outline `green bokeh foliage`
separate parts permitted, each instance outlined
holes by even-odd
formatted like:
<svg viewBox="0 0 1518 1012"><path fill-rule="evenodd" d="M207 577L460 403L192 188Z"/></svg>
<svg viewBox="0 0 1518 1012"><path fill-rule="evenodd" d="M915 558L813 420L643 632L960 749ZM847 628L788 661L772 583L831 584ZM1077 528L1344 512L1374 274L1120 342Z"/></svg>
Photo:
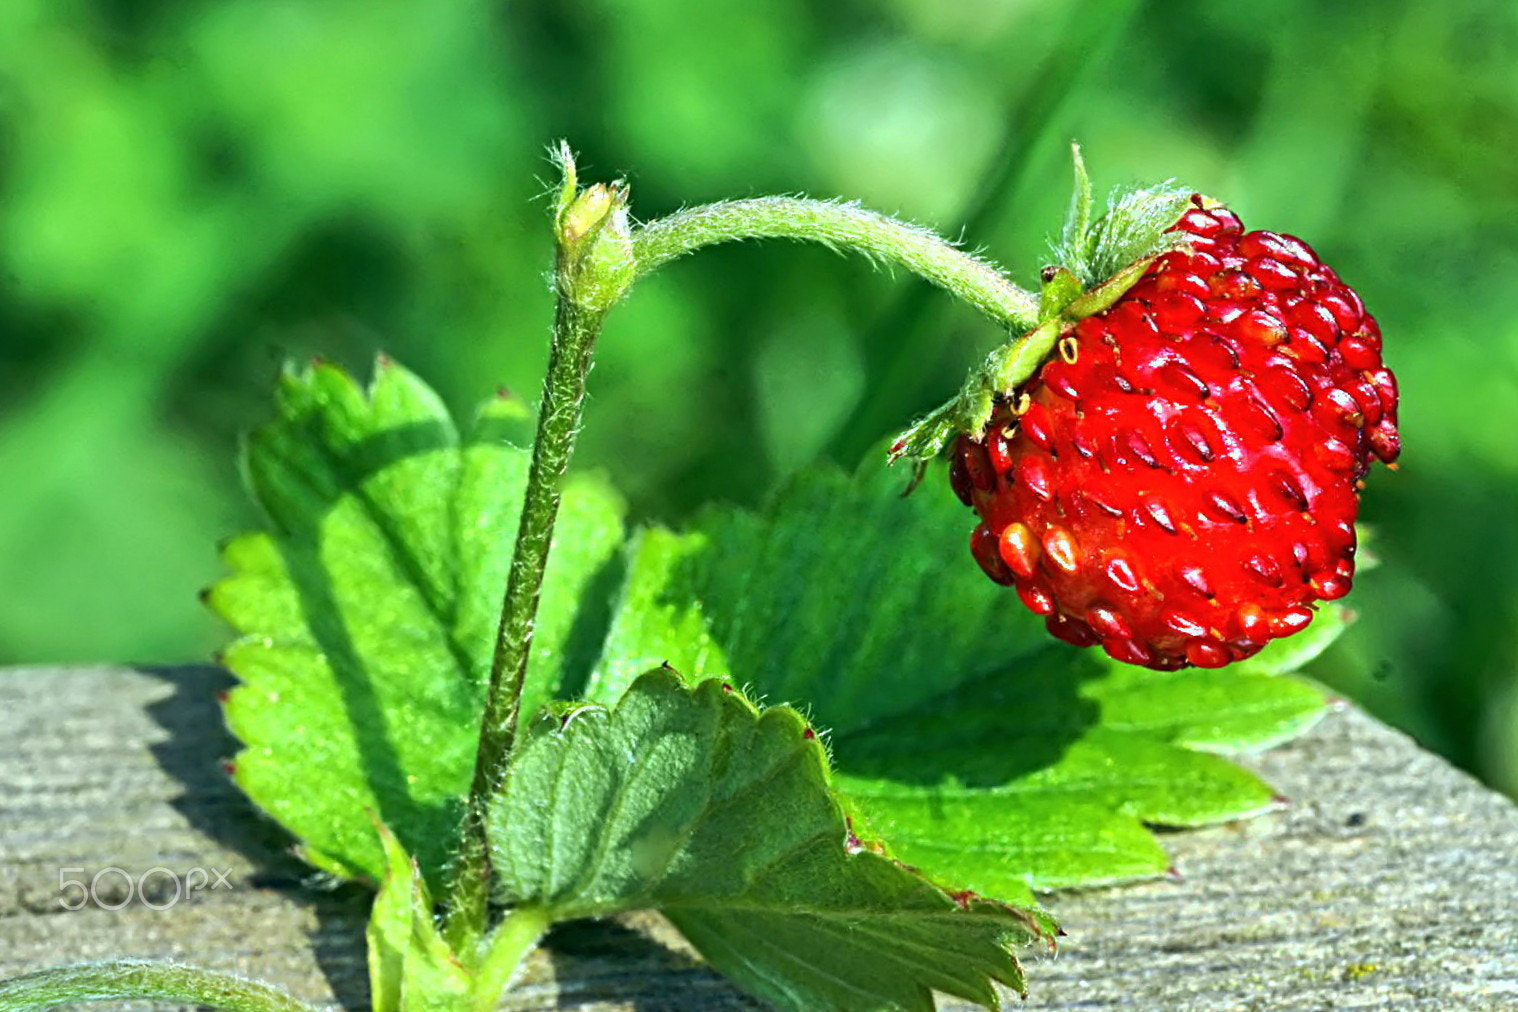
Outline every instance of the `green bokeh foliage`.
<svg viewBox="0 0 1518 1012"><path fill-rule="evenodd" d="M1066 201L1067 141L1080 137L1100 186L1175 177L1231 201L1248 223L1306 235L1378 313L1404 390L1404 468L1373 474L1364 507L1387 566L1353 600L1365 616L1316 670L1387 718L1509 790L1518 786L1518 355L1518 140L1518 10L1508 0L1210 3L1199 0L833 0L575 0L5 0L0 16L0 661L200 658L222 637L192 599L217 573L213 542L249 524L233 463L236 437L261 419L280 360L319 353L362 370L376 348L395 352L463 409L500 385L535 392L550 318L545 147L561 135L575 142L589 177L631 173L635 211L648 218L695 201L771 192L843 195L959 233L1031 282ZM611 319L594 376L581 465L611 467L636 517L678 521L711 497L754 504L780 475L821 454L850 464L888 430L946 396L996 336L976 315L911 281L813 248L719 248L652 278Z"/></svg>

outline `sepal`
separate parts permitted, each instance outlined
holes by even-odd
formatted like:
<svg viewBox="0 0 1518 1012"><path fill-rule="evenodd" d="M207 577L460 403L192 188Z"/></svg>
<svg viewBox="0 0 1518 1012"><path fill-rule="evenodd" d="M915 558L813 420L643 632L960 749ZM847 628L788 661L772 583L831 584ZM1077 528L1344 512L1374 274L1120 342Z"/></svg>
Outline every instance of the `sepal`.
<svg viewBox="0 0 1518 1012"><path fill-rule="evenodd" d="M579 190L573 154L562 142L555 157L561 171L561 184L555 212L555 231L558 254L558 287L582 308L604 313L626 293L638 273L629 208L629 187L621 179L610 184L597 183Z"/></svg>
<svg viewBox="0 0 1518 1012"><path fill-rule="evenodd" d="M1066 223L1054 250L1057 262L1043 270L1037 328L1016 336L993 351L970 374L956 396L917 421L891 442L889 460L912 459L919 475L923 467L962 434L979 441L998 403L1010 400L1052 354L1060 338L1080 320L1108 309L1140 280L1155 259L1185 243L1184 234L1172 231L1188 206L1192 191L1167 183L1152 188L1115 192L1101 217L1092 219L1092 187L1078 146L1073 146L1075 185Z"/></svg>

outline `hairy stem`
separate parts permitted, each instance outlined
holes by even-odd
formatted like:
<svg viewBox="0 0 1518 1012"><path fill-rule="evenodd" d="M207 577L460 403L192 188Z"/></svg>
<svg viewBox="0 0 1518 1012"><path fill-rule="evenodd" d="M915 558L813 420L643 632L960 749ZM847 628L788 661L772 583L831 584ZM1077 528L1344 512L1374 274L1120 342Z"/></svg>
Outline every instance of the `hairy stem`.
<svg viewBox="0 0 1518 1012"><path fill-rule="evenodd" d="M478 911L475 930L483 929L488 869L485 859L484 817L486 804L505 766L516 737L522 689L530 657L536 613L560 500L560 488L577 436L585 390L585 380L601 317L588 316L561 295L556 316L555 333L513 559L508 578L471 791L472 802L467 813L465 863L473 867L474 874L461 873L455 885L454 908Z"/></svg>
<svg viewBox="0 0 1518 1012"><path fill-rule="evenodd" d="M852 250L878 260L899 264L959 297L1008 329L1024 329L1037 323L1037 297L1011 282L993 265L958 248L929 230L893 219L852 204L786 197L764 197L710 204L684 210L644 226L634 236L637 275L641 276L673 259L714 243L753 238L786 238L819 242L838 250Z"/></svg>
<svg viewBox="0 0 1518 1012"><path fill-rule="evenodd" d="M517 736L521 695L530 659L537 610L565 476L578 433L592 352L606 314L625 292L633 277L623 189L596 185L579 194L574 191L573 166L565 152L566 185L556 219L555 314L552 343L514 552L504 597L460 851L456 858L444 932L456 952L477 941L487 928L489 860L485 826L488 803L504 773Z"/></svg>
<svg viewBox="0 0 1518 1012"><path fill-rule="evenodd" d="M31 973L0 982L0 1012L22 1012L75 1002L137 1000L177 1001L233 1012L314 1012L313 1008L268 985L229 974L175 964L130 960L70 965Z"/></svg>
<svg viewBox="0 0 1518 1012"><path fill-rule="evenodd" d="M1027 186L1038 160L1032 154L1050 145L1052 125L1059 121L1059 113L1087 87L1095 69L1106 66L1111 49L1125 36L1142 0L1085 0L1070 22L1075 33L1068 44L1052 49L1026 79L1032 83L1022 95L1008 97L1009 118L998 148L958 220L963 235L985 236L1005 212L1008 200ZM934 304L920 285L901 292L894 304L871 323L866 336L866 391L830 442L836 460L857 460L881 434L896 425L903 406L924 394L922 364L943 332L931 310Z"/></svg>

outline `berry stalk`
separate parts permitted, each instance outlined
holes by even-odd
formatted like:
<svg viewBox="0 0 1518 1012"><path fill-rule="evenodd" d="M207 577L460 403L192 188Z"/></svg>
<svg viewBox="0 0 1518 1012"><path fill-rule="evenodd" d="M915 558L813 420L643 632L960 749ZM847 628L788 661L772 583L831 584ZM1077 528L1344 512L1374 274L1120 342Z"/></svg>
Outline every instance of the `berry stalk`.
<svg viewBox="0 0 1518 1012"><path fill-rule="evenodd" d="M1023 330L1037 324L1038 298L1010 281L991 263L959 249L932 231L873 212L852 203L775 196L715 203L684 210L646 225L635 234L634 245L639 277L678 257L715 243L756 238L784 238L818 242L838 250L853 250L873 259L899 264L966 301L999 324L1011 330Z"/></svg>

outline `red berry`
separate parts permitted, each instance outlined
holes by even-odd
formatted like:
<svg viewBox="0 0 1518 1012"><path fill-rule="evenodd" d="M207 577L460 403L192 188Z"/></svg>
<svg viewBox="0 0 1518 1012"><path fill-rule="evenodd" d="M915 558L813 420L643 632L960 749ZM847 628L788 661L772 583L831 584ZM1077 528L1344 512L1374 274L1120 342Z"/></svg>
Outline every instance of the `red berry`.
<svg viewBox="0 0 1518 1012"><path fill-rule="evenodd" d="M1310 621L1315 601L1339 599L1351 588L1359 483L1374 456L1390 464L1398 455L1396 380L1381 361L1381 332L1357 295L1298 238L1261 231L1245 233L1236 216L1222 208L1205 208L1199 196L1175 228L1196 238L1195 248L1166 254L1112 307L1075 325L1037 375L1018 392L1021 415L1003 403L982 439L960 438L951 471L956 489L982 518L972 542L975 557L996 582L1014 584L1022 601L1045 619L1053 635L1079 646L1099 644L1117 659L1154 668L1217 667L1253 655L1270 639L1298 631Z"/></svg>

